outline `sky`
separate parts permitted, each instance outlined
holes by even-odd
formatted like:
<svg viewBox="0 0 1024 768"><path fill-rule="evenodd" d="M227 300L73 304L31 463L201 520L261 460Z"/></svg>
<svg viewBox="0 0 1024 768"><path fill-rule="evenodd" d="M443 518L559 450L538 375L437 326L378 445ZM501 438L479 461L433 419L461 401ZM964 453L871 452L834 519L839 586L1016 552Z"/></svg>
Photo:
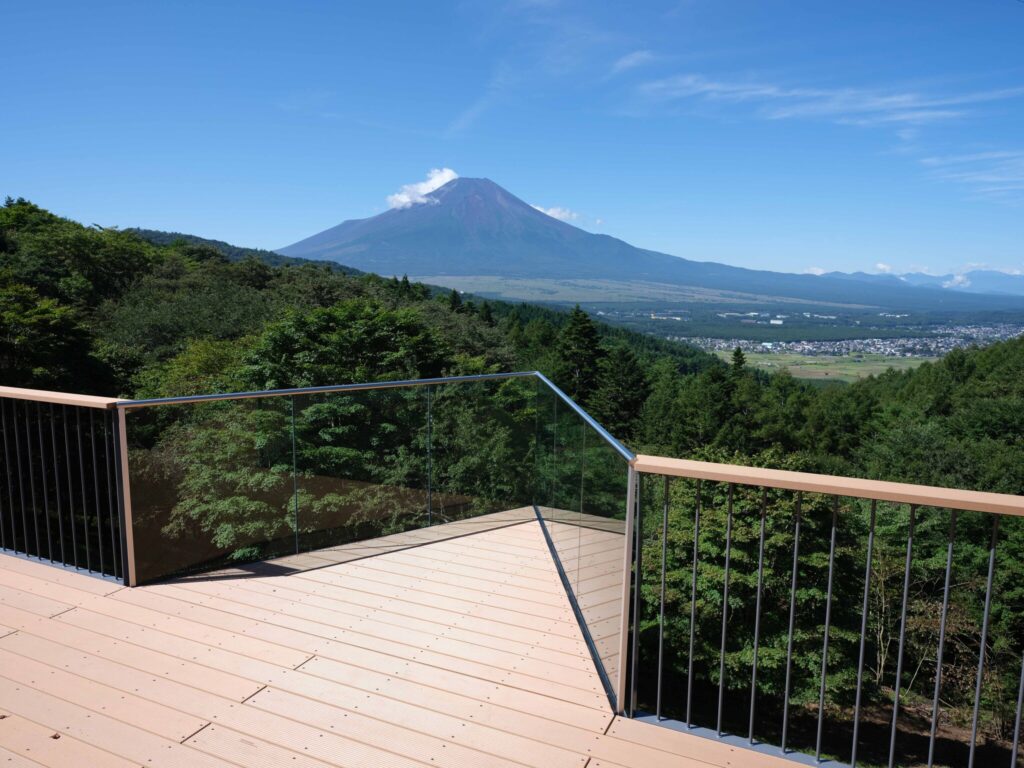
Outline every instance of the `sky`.
<svg viewBox="0 0 1024 768"><path fill-rule="evenodd" d="M252 247L279 248L341 222L413 203L438 183L455 176L486 177L548 213L586 229L687 258L784 271L959 272L978 267L1024 271L1024 0L854 0L648 0L633 3L563 0L488 0L456 2L105 2L4 3L0 33L4 85L0 92L0 195L20 196L82 223L181 231Z"/></svg>

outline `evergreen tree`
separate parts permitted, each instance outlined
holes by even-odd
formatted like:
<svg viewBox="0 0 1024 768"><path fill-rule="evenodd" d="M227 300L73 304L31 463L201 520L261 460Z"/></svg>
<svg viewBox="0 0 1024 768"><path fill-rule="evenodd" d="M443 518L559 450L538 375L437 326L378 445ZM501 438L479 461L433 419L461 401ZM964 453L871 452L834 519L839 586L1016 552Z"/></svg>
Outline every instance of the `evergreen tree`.
<svg viewBox="0 0 1024 768"><path fill-rule="evenodd" d="M451 312L460 312L463 305L462 299L460 294L456 289L452 289L448 298L448 307Z"/></svg>
<svg viewBox="0 0 1024 768"><path fill-rule="evenodd" d="M587 405L597 386L598 374L598 367L602 354L595 325L588 315L577 304L570 314L569 318L558 339L556 381L576 402Z"/></svg>
<svg viewBox="0 0 1024 768"><path fill-rule="evenodd" d="M599 361L597 386L588 403L591 414L616 437L632 441L640 425L640 415L651 390L638 357L626 345L617 344Z"/></svg>

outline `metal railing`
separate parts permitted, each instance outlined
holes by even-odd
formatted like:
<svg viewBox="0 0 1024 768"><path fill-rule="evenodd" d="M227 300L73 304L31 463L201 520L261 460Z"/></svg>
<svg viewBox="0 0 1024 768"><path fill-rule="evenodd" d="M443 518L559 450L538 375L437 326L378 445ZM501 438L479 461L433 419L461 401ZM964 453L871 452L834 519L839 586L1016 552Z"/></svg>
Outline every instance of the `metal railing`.
<svg viewBox="0 0 1024 768"><path fill-rule="evenodd" d="M1017 558L1024 535L1024 497L642 456L632 464L637 474L631 559L630 616L624 614L623 637L629 641L629 689L623 695L625 713L700 734L807 760L894 765L1018 765L1024 679L1024 606L1018 585L997 578L1001 523L1008 557ZM993 622L994 597L999 599L1002 614ZM651 508L657 510L654 525L644 525Z"/></svg>
<svg viewBox="0 0 1024 768"><path fill-rule="evenodd" d="M123 519L119 501L121 474L117 415L114 399L86 397L1 387L0 392L0 424L2 459L0 463L0 548L13 553L67 566L76 570L120 580L124 577Z"/></svg>

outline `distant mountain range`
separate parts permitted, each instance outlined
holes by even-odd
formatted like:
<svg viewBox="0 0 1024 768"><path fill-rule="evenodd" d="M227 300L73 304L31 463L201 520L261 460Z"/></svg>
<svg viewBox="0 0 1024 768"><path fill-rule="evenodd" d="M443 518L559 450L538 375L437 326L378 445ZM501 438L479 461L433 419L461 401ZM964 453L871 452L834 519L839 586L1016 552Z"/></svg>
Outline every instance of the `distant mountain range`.
<svg viewBox="0 0 1024 768"><path fill-rule="evenodd" d="M923 287L978 294L1024 296L1024 275L1014 274L992 270L974 270L958 274L949 274L937 276L919 272L915 273L895 274L890 273L876 274L862 272L848 273L834 272L826 273L823 277L843 279L872 283L878 285L901 285L917 287Z"/></svg>
<svg viewBox="0 0 1024 768"><path fill-rule="evenodd" d="M497 294L509 298L518 281L602 281L618 285L672 285L714 292L871 307L939 310L1024 309L1024 291L1007 290L985 295L943 288L941 278L901 280L895 276L830 274L821 276L739 268L718 263L694 261L636 247L608 235L590 233L541 212L488 179L457 178L426 196L426 202L388 211L370 218L347 221L276 251L288 257L333 261L386 276L402 274L457 286L466 278L475 278L473 285L493 285Z"/></svg>

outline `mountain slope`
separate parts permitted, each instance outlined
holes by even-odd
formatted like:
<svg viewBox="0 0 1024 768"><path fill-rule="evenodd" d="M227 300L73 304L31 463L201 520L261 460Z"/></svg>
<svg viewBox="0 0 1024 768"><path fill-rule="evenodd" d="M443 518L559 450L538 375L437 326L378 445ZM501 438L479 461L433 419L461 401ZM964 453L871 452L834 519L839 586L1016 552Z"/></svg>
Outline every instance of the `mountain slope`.
<svg viewBox="0 0 1024 768"><path fill-rule="evenodd" d="M384 275L443 276L488 276L524 279L654 282L716 290L837 303L910 308L953 309L992 308L991 300L898 282L869 284L856 280L745 269L712 262L698 262L639 248L611 236L590 233L540 212L488 179L457 178L428 195L428 202L389 211L367 219L350 220L277 251L286 256L337 261ZM998 304L1024 308L1024 299L1002 297Z"/></svg>
<svg viewBox="0 0 1024 768"><path fill-rule="evenodd" d="M335 262L321 259L313 260L287 256L268 250L236 246L226 242L183 233L135 228L129 228L128 231L155 245L165 246L180 241L193 245L208 246L220 252L232 262L241 261L247 258L254 258L271 266L298 265L315 261L320 262L328 261L331 267L342 274L359 275L362 271Z"/></svg>

